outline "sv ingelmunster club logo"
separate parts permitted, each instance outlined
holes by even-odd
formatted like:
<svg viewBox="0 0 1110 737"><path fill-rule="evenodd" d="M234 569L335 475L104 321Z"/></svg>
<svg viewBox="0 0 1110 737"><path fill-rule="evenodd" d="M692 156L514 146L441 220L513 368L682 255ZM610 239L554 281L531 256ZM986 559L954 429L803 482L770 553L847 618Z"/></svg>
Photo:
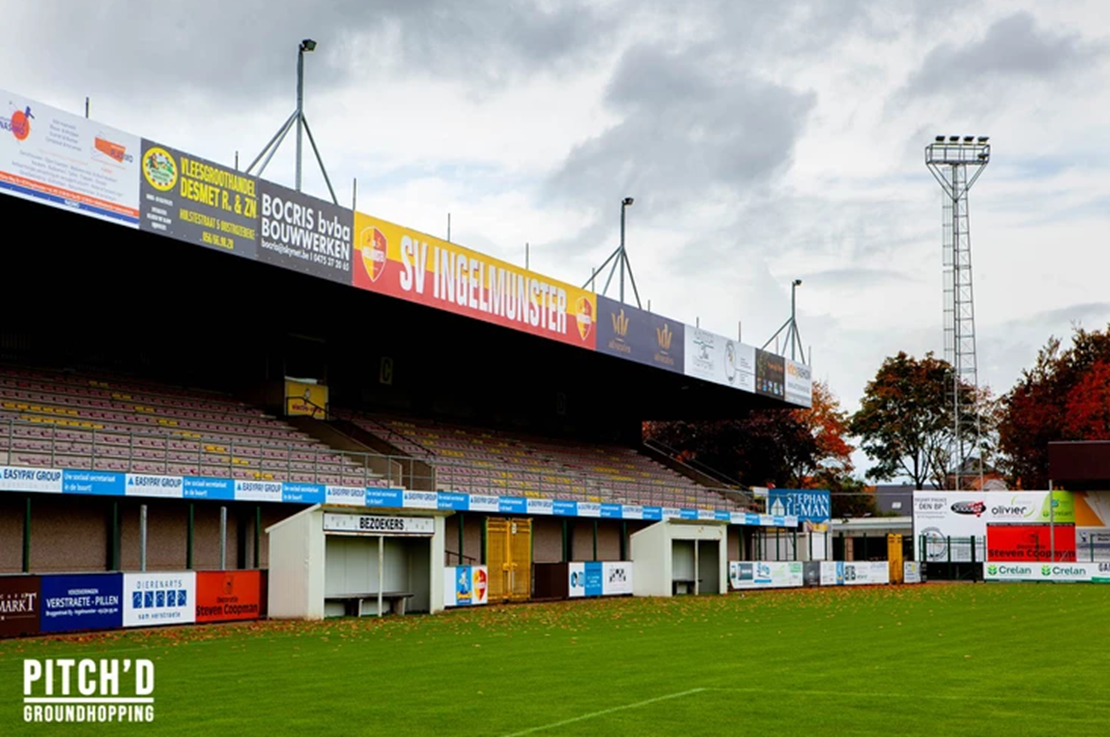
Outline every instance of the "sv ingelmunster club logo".
<svg viewBox="0 0 1110 737"><path fill-rule="evenodd" d="M25 659L23 673L23 716L26 723L100 723L151 722L154 718L154 663L145 659Z"/></svg>

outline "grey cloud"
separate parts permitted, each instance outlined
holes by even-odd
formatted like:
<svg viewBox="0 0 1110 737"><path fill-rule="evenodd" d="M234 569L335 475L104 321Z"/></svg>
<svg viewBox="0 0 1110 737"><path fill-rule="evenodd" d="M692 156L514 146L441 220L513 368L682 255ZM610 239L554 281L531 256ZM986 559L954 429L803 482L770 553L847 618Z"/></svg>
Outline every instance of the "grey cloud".
<svg viewBox="0 0 1110 737"><path fill-rule="evenodd" d="M1016 80L1047 80L1078 67L1094 56L1103 52L1101 48L1085 42L1077 34L1056 34L1041 28L1029 13L1019 12L999 20L989 27L983 37L964 46L941 44L928 53L919 69L910 76L903 91L909 96L938 94L958 89L979 87L989 92L997 92L999 87Z"/></svg>
<svg viewBox="0 0 1110 737"><path fill-rule="evenodd" d="M694 52L672 53L652 44L630 48L621 59L606 92L606 103L623 117L619 123L595 137L577 145L547 184L548 196L584 205L616 203L625 195L637 196L655 216L670 210L676 203L714 192L736 192L747 187L766 187L769 179L789 162L796 140L815 101L812 93L800 93L753 77L742 70L708 63Z"/></svg>
<svg viewBox="0 0 1110 737"><path fill-rule="evenodd" d="M297 0L237 0L225 3L166 0L156 3L122 0L92 4L53 0L24 3L8 19L9 41L0 52L0 67L23 69L31 81L83 94L93 79L109 79L113 86L127 85L151 99L193 92L243 105L292 94L298 41L307 36L318 40L320 47L306 62L315 92L388 73L392 76L428 74L469 85L494 85L535 70L588 61L587 48L603 43L607 26L590 7L566 4L548 11L538 3L503 3L487 0L457 3L446 0L342 0L326 3ZM35 48L10 40L12 30L35 36Z"/></svg>
<svg viewBox="0 0 1110 737"><path fill-rule="evenodd" d="M846 290L855 290L897 283L915 282L920 280L902 272L894 270L863 267L857 268L842 268L825 270L802 275L806 285L815 288L826 288Z"/></svg>

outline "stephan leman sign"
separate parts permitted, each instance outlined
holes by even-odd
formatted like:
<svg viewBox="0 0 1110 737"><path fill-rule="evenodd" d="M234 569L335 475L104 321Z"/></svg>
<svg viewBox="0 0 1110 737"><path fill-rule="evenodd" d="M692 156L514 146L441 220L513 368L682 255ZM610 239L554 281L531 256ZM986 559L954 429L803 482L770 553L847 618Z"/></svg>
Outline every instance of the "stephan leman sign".
<svg viewBox="0 0 1110 737"><path fill-rule="evenodd" d="M434 535L434 517L400 517L326 513L324 517L324 531L329 532L374 535Z"/></svg>

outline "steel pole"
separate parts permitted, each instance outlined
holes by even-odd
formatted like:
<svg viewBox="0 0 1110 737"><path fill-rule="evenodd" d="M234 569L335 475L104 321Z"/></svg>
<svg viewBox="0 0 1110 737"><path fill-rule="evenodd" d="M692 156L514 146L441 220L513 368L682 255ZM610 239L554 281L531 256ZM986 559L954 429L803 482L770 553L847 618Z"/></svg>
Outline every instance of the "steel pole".
<svg viewBox="0 0 1110 737"><path fill-rule="evenodd" d="M301 192L302 177L303 97L304 53L303 48L298 48L297 76L296 126L296 150L295 187L297 191Z"/></svg>
<svg viewBox="0 0 1110 737"><path fill-rule="evenodd" d="M140 571L146 572L147 567L147 518L148 508L146 504L142 504L140 508L140 562L139 560Z"/></svg>
<svg viewBox="0 0 1110 737"><path fill-rule="evenodd" d="M625 212L626 206L622 200L621 210L620 229L620 254L619 258L620 264L620 300L623 305L624 301L624 287L625 257Z"/></svg>
<svg viewBox="0 0 1110 737"><path fill-rule="evenodd" d="M220 570L226 570L227 538L227 506L221 506L220 511Z"/></svg>

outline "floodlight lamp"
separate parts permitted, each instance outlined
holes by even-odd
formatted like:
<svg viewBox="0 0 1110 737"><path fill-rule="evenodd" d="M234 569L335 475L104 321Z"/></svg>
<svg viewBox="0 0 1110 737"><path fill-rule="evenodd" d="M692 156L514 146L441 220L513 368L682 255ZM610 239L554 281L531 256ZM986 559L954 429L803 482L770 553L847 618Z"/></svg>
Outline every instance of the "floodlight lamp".
<svg viewBox="0 0 1110 737"><path fill-rule="evenodd" d="M300 45L300 52L311 52L315 50L317 46L317 42L312 39L303 39Z"/></svg>
<svg viewBox="0 0 1110 737"><path fill-rule="evenodd" d="M625 206L630 206L634 203L634 198L630 197L625 197L622 201L622 205Z"/></svg>
<svg viewBox="0 0 1110 737"><path fill-rule="evenodd" d="M990 137L986 136L979 136L978 139L978 143L983 144L987 143Z"/></svg>
<svg viewBox="0 0 1110 737"><path fill-rule="evenodd" d="M943 143L945 139L946 138L942 135L938 135L935 137L935 141L939 143Z"/></svg>
<svg viewBox="0 0 1110 737"><path fill-rule="evenodd" d="M799 286L803 284L802 279L795 279L794 278L793 283L794 286Z"/></svg>
<svg viewBox="0 0 1110 737"><path fill-rule="evenodd" d="M959 141L959 136L953 135L949 137L949 142L954 143L960 142Z"/></svg>
<svg viewBox="0 0 1110 737"><path fill-rule="evenodd" d="M972 143L974 140L974 136L968 135L963 137L964 143Z"/></svg>

